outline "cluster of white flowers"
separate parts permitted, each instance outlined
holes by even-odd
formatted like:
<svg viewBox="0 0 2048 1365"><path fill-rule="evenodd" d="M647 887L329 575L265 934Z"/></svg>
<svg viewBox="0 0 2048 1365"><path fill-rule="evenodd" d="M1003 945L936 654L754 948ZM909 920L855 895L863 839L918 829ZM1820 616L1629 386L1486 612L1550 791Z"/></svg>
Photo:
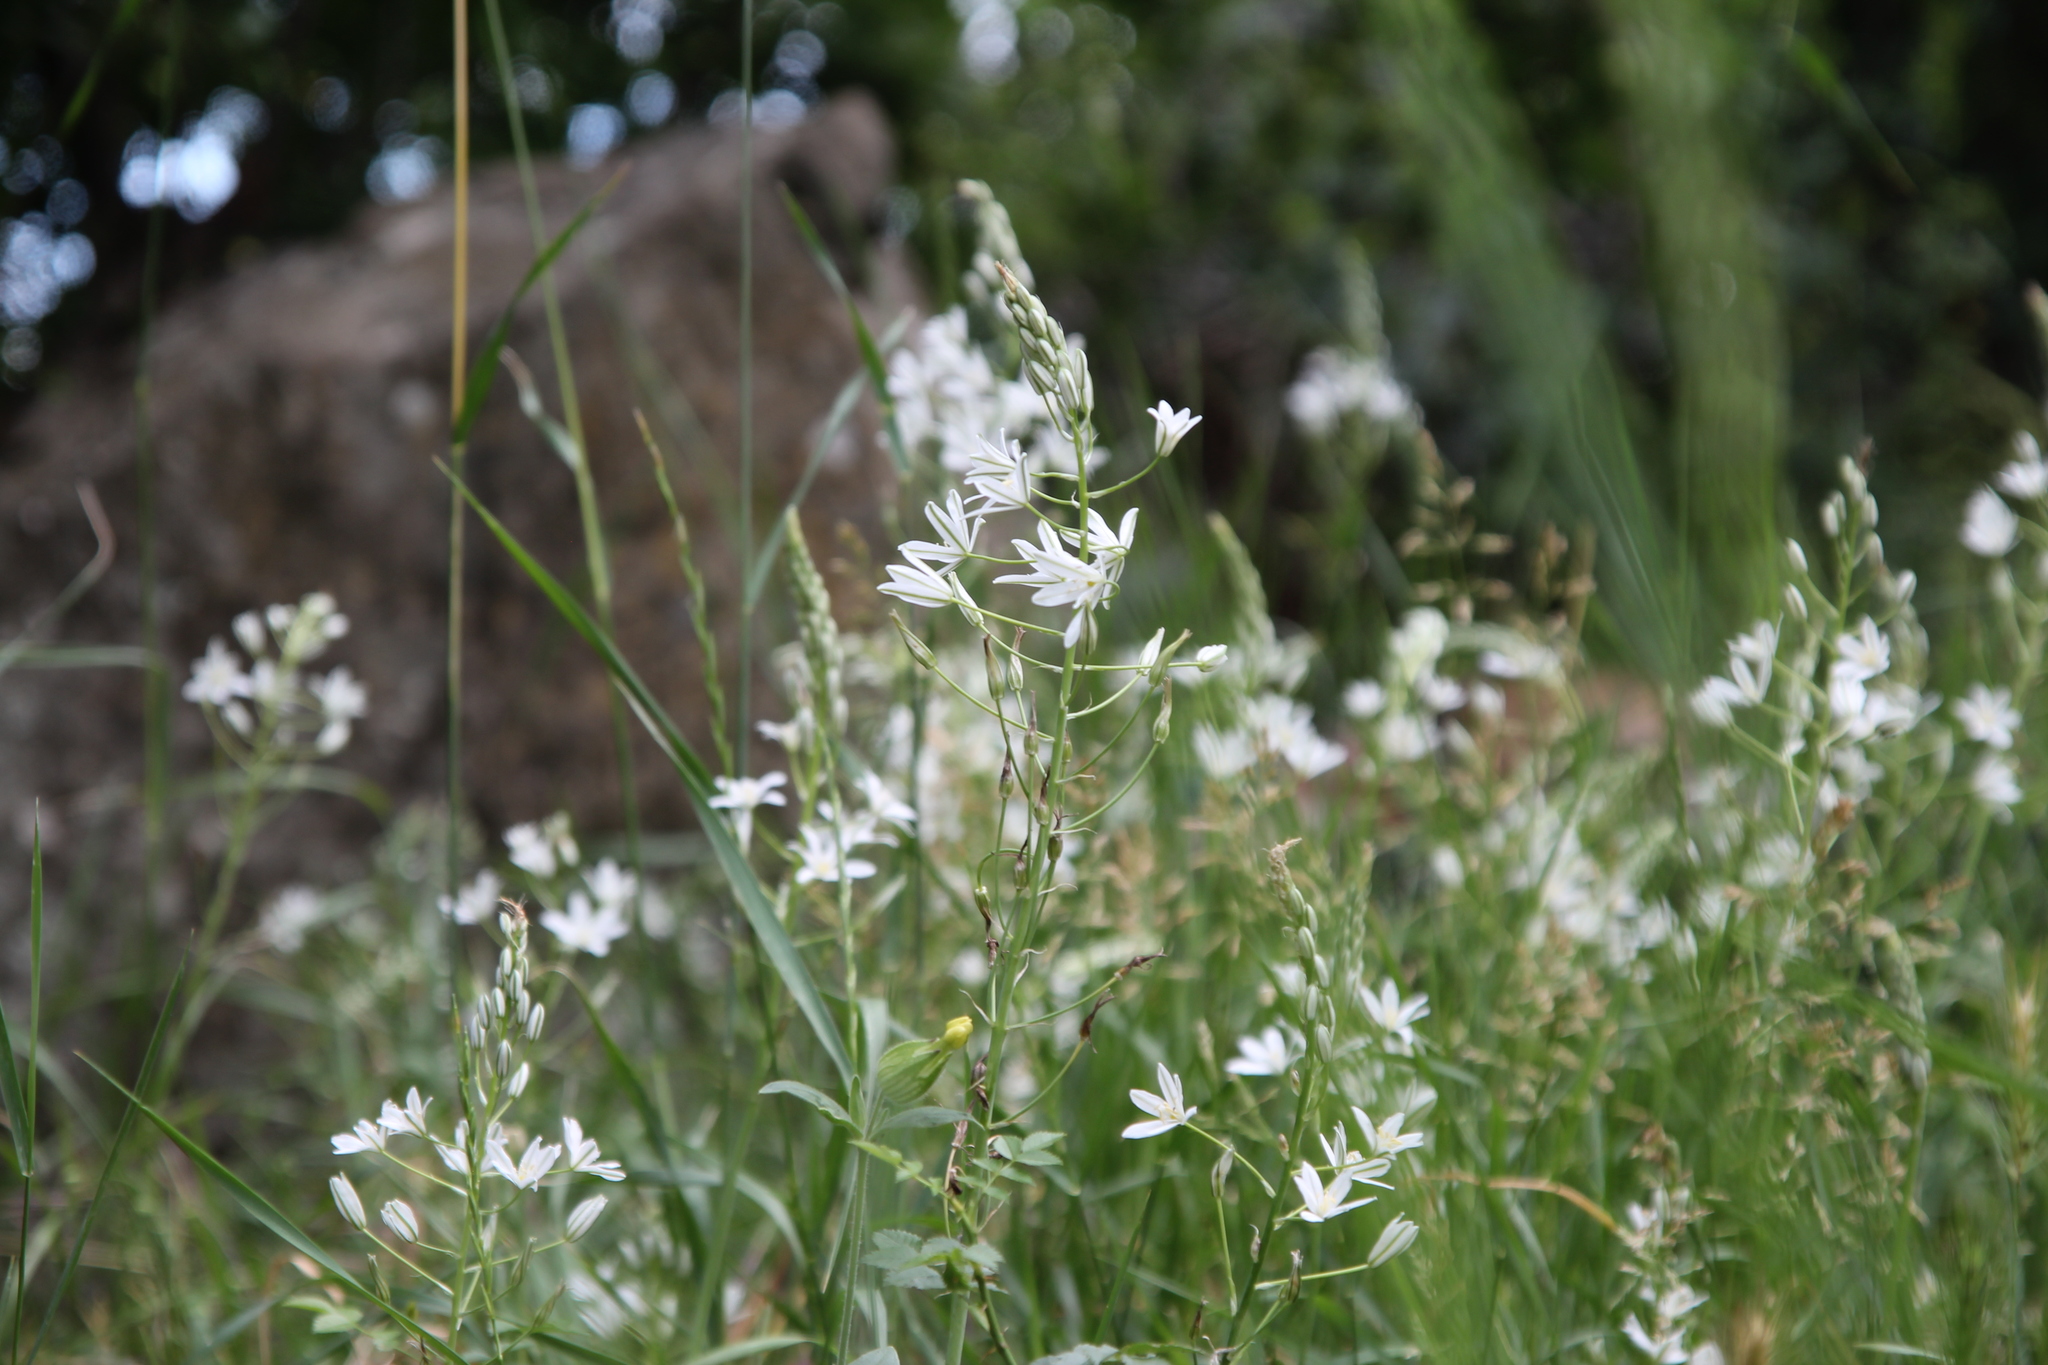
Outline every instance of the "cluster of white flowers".
<svg viewBox="0 0 2048 1365"><path fill-rule="evenodd" d="M349 623L329 594L314 591L292 604L273 604L260 613L248 610L233 619L233 632L249 662L217 636L194 664L181 695L202 707L242 743L268 750L333 755L349 742L353 724L367 714L367 692L345 664L320 675L306 676L302 668L348 632Z"/></svg>
<svg viewBox="0 0 2048 1365"><path fill-rule="evenodd" d="M1630 1203L1620 1235L1630 1252L1628 1271L1635 1284L1632 1296L1645 1306L1645 1313L1629 1312L1622 1323L1624 1337L1654 1365L1721 1365L1723 1354L1712 1342L1697 1343L1689 1319L1709 1298L1686 1281L1690 1263L1682 1251L1681 1234L1687 1225L1701 1216L1684 1185L1656 1188L1648 1204Z"/></svg>
<svg viewBox="0 0 2048 1365"><path fill-rule="evenodd" d="M507 829L503 837L508 856L514 865L533 876L544 880L554 878L560 871L576 867L581 859L580 849L573 836L568 812L558 811L541 821L517 824Z"/></svg>
<svg viewBox="0 0 2048 1365"><path fill-rule="evenodd" d="M318 891L303 885L291 885L280 890L265 909L258 923L257 936L279 953L288 956L299 952L309 932L326 918L325 902Z"/></svg>
<svg viewBox="0 0 2048 1365"><path fill-rule="evenodd" d="M475 1266L474 1228L482 1227L486 1244L495 1238L499 1218L525 1193L582 1175L613 1183L627 1178L621 1163L607 1159L574 1117L563 1117L559 1144L534 1135L516 1156L515 1140L504 1119L531 1082L532 1070L524 1055L543 1033L547 1009L530 994L525 916L508 907L497 920L505 939L492 989L480 997L462 1031L475 1125L460 1118L446 1137L437 1135L428 1122L433 1100L414 1086L402 1102L387 1099L375 1119L363 1119L330 1139L334 1155L379 1157L411 1184L445 1191L463 1203L460 1214L445 1219L439 1244L434 1219L403 1198L391 1198L377 1210L385 1234L372 1231L363 1199L346 1173L333 1175L328 1184L337 1210L354 1229L371 1237L398 1261L440 1285L416 1258L426 1252L453 1259L471 1275L495 1279L496 1253L488 1244L481 1248L483 1267ZM553 1246L575 1241L588 1233L606 1206L606 1197L594 1194L571 1209ZM446 1174L438 1174L393 1147L401 1139L417 1139L431 1148ZM512 1192L501 1198L483 1182L501 1179ZM452 1281L471 1294L478 1286L459 1272Z"/></svg>
<svg viewBox="0 0 2048 1365"><path fill-rule="evenodd" d="M1294 422L1313 437L1326 438L1336 431L1347 416L1358 415L1377 427L1410 430L1422 425L1422 412L1409 391L1400 383L1383 357L1365 354L1350 348L1325 346L1311 351L1284 397L1285 408Z"/></svg>
<svg viewBox="0 0 2048 1365"><path fill-rule="evenodd" d="M1037 395L1021 378L1000 376L983 348L972 341L967 310L957 306L926 321L910 341L894 351L889 359L887 385L901 436L907 446L926 455L955 475L967 472L985 431L1010 431L1031 442L1046 428Z"/></svg>

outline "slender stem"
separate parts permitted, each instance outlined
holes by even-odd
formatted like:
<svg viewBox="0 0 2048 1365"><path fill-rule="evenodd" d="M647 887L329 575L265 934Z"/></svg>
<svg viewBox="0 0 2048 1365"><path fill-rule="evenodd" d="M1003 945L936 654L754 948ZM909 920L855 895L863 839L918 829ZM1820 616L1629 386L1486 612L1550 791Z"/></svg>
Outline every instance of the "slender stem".
<svg viewBox="0 0 2048 1365"><path fill-rule="evenodd" d="M468 0L453 0L455 140L450 396L451 422L458 419L463 404L467 370L468 244L470 129ZM451 487L448 550L446 669L446 791L447 821L445 859L447 895L458 895L462 876L461 823L462 798L461 731L463 682L462 655L464 607L463 567L466 517L463 498ZM454 996L461 946L460 928L451 917L448 928L451 1001ZM465 481L466 441L452 442L449 462L458 487Z"/></svg>
<svg viewBox="0 0 2048 1365"><path fill-rule="evenodd" d="M738 375L739 427L739 554L742 584L752 580L754 547L753 350L753 262L752 213L754 190L752 123L754 0L741 0L741 109L740 132L741 184L739 198L740 238L740 297ZM739 623L735 750L738 775L749 773L752 648L752 612L743 612Z"/></svg>

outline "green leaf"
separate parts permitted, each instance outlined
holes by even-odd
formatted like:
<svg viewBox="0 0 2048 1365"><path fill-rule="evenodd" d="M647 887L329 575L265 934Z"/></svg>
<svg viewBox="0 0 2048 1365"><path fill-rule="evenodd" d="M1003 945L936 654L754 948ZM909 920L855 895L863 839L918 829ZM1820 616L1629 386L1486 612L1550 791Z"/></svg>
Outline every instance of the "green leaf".
<svg viewBox="0 0 2048 1365"><path fill-rule="evenodd" d="M799 1082L787 1080L777 1080L764 1085L759 1093L763 1095L778 1094L789 1094L804 1101L837 1123L857 1132L857 1126L846 1110L834 1100L813 1087Z"/></svg>
<svg viewBox="0 0 2048 1365"><path fill-rule="evenodd" d="M708 769L608 635L549 571L540 564L465 484L443 465L443 471L483 522L572 627L599 654L634 713L681 778L702 825L703 833L763 951L834 1065L849 1094L853 1090L855 1072L833 1017L721 812L709 805L716 792Z"/></svg>
<svg viewBox="0 0 2048 1365"><path fill-rule="evenodd" d="M683 1365L725 1365L729 1362L783 1349L817 1344L809 1338L794 1336L757 1337L744 1341L729 1343L688 1360Z"/></svg>
<svg viewBox="0 0 2048 1365"><path fill-rule="evenodd" d="M935 1291L944 1289L945 1283L938 1271L929 1266L917 1265L889 1272L885 1276L884 1284L894 1287Z"/></svg>
<svg viewBox="0 0 2048 1365"><path fill-rule="evenodd" d="M850 319L868 376L882 410L892 457L899 475L909 473L910 464L887 383L887 370L880 351L844 280L807 215L785 184L780 187L785 204L814 261L840 300Z"/></svg>
<svg viewBox="0 0 2048 1365"><path fill-rule="evenodd" d="M449 1365L467 1365L465 1356L358 1280L271 1203L170 1122L102 1068L81 1054L81 1059L117 1089L203 1172L222 1185L249 1216L332 1275L337 1281L377 1307Z"/></svg>
<svg viewBox="0 0 2048 1365"><path fill-rule="evenodd" d="M43 888L39 809L38 805L34 827L30 884L31 956L32 983L28 1043L29 1073L25 1090L4 1008L0 1004L0 1098L10 1126L18 1172L25 1182L34 1174L34 1128L35 1060L43 911Z"/></svg>
<svg viewBox="0 0 2048 1365"><path fill-rule="evenodd" d="M486 399L519 302L587 223L594 212L616 188L625 174L625 167L616 174L587 201L575 216L535 259L513 293L476 356L466 380L462 407L456 415L451 432L451 443L461 444L466 441Z"/></svg>
<svg viewBox="0 0 2048 1365"><path fill-rule="evenodd" d="M921 1129L950 1126L970 1117L967 1113L956 1109L932 1106L921 1106L898 1113L880 1125L876 1132L886 1132L897 1129Z"/></svg>
<svg viewBox="0 0 2048 1365"><path fill-rule="evenodd" d="M885 1345L855 1358L850 1365L899 1365L899 1355L894 1347Z"/></svg>

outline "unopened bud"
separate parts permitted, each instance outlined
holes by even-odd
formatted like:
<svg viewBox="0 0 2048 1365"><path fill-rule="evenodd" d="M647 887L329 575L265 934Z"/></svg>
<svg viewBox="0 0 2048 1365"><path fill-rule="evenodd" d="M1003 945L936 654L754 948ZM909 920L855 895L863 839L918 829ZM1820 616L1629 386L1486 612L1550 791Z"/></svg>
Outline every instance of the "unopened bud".
<svg viewBox="0 0 2048 1365"><path fill-rule="evenodd" d="M1312 1020L1320 1017L1322 1010L1322 992L1315 984L1305 986L1303 997L1303 1013L1305 1018Z"/></svg>
<svg viewBox="0 0 2048 1365"><path fill-rule="evenodd" d="M565 1224L565 1240L573 1243L588 1233L609 1202L604 1195L595 1195L578 1204L570 1213Z"/></svg>
<svg viewBox="0 0 2048 1365"><path fill-rule="evenodd" d="M893 609L890 613L890 618L903 642L917 664L928 670L936 671L936 660L929 647L916 633L912 631Z"/></svg>
<svg viewBox="0 0 2048 1365"><path fill-rule="evenodd" d="M1304 923L1296 928L1295 935L1298 952L1305 960L1314 958L1318 950L1318 944L1312 927Z"/></svg>
<svg viewBox="0 0 2048 1365"><path fill-rule="evenodd" d="M1285 1296L1289 1303L1298 1299L1301 1293L1302 1279L1303 1253L1299 1248L1290 1251L1290 1269Z"/></svg>
<svg viewBox="0 0 2048 1365"><path fill-rule="evenodd" d="M367 1229L367 1217L359 1195L345 1174L337 1174L329 1179L330 1191L339 1212L359 1232Z"/></svg>
<svg viewBox="0 0 2048 1365"><path fill-rule="evenodd" d="M1802 574L1809 573L1808 564L1804 551L1797 540L1788 538L1786 542L1787 558L1795 572Z"/></svg>
<svg viewBox="0 0 2048 1365"><path fill-rule="evenodd" d="M1328 1057L1334 1055L1333 1037L1331 1029L1325 1024L1320 1023L1315 1026L1314 1034L1319 1056Z"/></svg>
<svg viewBox="0 0 2048 1365"><path fill-rule="evenodd" d="M1219 1201L1223 1198L1228 1178L1233 1168L1235 1156L1234 1149L1226 1147L1221 1155L1211 1168L1210 1181L1213 1196Z"/></svg>
<svg viewBox="0 0 2048 1365"><path fill-rule="evenodd" d="M1001 702L1004 690L1003 670L997 657L993 641L985 632L981 640L984 656L986 682L991 700Z"/></svg>
<svg viewBox="0 0 2048 1365"><path fill-rule="evenodd" d="M392 1199L380 1208L380 1216L385 1225L403 1242L410 1244L419 1242L420 1230L417 1216L404 1200Z"/></svg>
<svg viewBox="0 0 2048 1365"><path fill-rule="evenodd" d="M1026 887L1028 876L1028 862L1024 852L1021 848L1014 861L1013 883L1016 889L1021 891Z"/></svg>
<svg viewBox="0 0 2048 1365"><path fill-rule="evenodd" d="M513 1070L513 1058L509 1042L501 1040L496 1051L494 1069L499 1076L507 1076Z"/></svg>
<svg viewBox="0 0 2048 1365"><path fill-rule="evenodd" d="M525 1033L530 1043L538 1040L544 1027L546 1014L545 1004L535 1003L527 1022Z"/></svg>
<svg viewBox="0 0 2048 1365"><path fill-rule="evenodd" d="M1164 744L1171 733L1172 698L1171 682L1167 682L1163 690L1160 709L1151 729L1154 744Z"/></svg>
<svg viewBox="0 0 2048 1365"><path fill-rule="evenodd" d="M1917 588L1917 574L1908 568L1897 575L1895 581L1895 591L1898 602L1902 605L1911 601Z"/></svg>
<svg viewBox="0 0 2048 1365"><path fill-rule="evenodd" d="M973 897L976 908L986 925L992 923L992 898L987 886L980 884L976 884L973 890Z"/></svg>
<svg viewBox="0 0 2048 1365"><path fill-rule="evenodd" d="M1808 616L1808 609L1803 595L1795 585L1789 583L1784 586L1783 597L1788 614L1803 622Z"/></svg>
<svg viewBox="0 0 2048 1365"><path fill-rule="evenodd" d="M513 1098L517 1098L523 1094L531 1079L531 1064L523 1061L508 1083L507 1092Z"/></svg>
<svg viewBox="0 0 2048 1365"><path fill-rule="evenodd" d="M1014 792L1015 782L1012 756L1006 745L1003 764L999 778L999 798L1006 802Z"/></svg>
<svg viewBox="0 0 2048 1365"><path fill-rule="evenodd" d="M1315 978L1318 984L1326 993L1330 989L1330 972L1327 958L1318 953L1313 956L1312 962Z"/></svg>
<svg viewBox="0 0 2048 1365"><path fill-rule="evenodd" d="M1057 865L1063 853L1064 843L1063 835L1055 830L1049 837L1047 843L1048 858L1050 863Z"/></svg>
<svg viewBox="0 0 2048 1365"><path fill-rule="evenodd" d="M1819 510L1819 518L1823 529L1831 538L1840 534L1842 511L1842 499L1838 493L1823 501Z"/></svg>

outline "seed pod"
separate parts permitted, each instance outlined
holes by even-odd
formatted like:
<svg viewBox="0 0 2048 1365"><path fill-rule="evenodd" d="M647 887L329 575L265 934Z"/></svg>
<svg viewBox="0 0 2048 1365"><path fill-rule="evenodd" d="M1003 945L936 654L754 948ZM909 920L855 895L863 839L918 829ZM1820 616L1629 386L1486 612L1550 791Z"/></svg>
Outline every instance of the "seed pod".
<svg viewBox="0 0 2048 1365"><path fill-rule="evenodd" d="M1171 682L1164 684L1160 709L1152 728L1152 736L1155 744L1164 744L1171 734L1172 694Z"/></svg>
<svg viewBox="0 0 2048 1365"><path fill-rule="evenodd" d="M935 657L927 644L904 623L898 614L892 610L890 614L890 618L903 642L917 664L928 670L936 671L937 667Z"/></svg>
<svg viewBox="0 0 2048 1365"><path fill-rule="evenodd" d="M995 648L991 637L984 633L981 639L984 656L986 682L991 700L1000 702L1005 689L1005 681L1002 666L997 658Z"/></svg>

